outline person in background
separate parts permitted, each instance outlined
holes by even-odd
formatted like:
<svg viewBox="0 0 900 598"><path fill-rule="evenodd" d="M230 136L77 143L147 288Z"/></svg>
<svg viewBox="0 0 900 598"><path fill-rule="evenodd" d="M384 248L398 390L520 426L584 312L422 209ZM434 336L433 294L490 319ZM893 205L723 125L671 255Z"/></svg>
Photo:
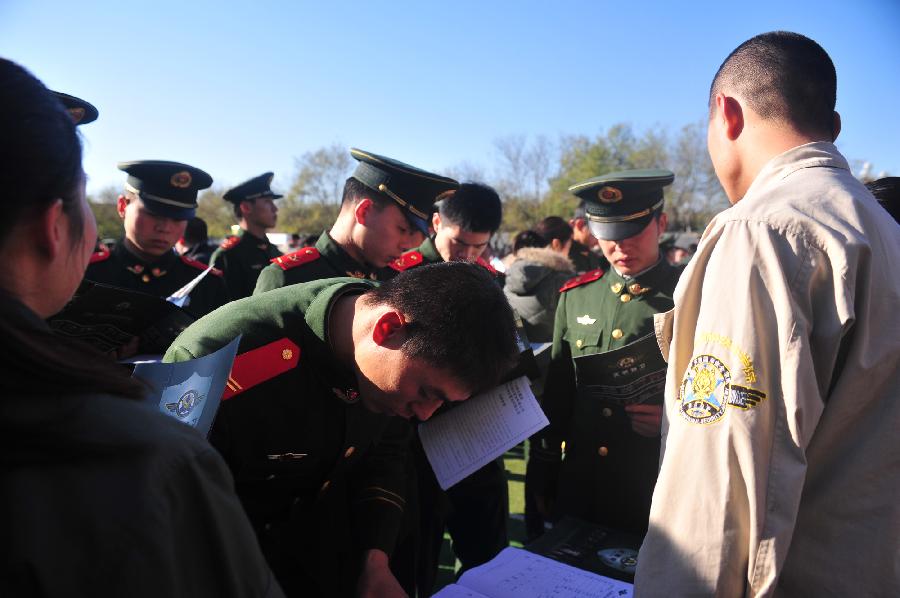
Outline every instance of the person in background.
<svg viewBox="0 0 900 598"><path fill-rule="evenodd" d="M183 256L204 264L209 264L211 256L216 249L213 245L208 242L208 235L206 222L202 219L196 216L188 221L182 238L176 243L175 248L178 253Z"/></svg>
<svg viewBox="0 0 900 598"><path fill-rule="evenodd" d="M223 461L198 432L142 403L145 388L114 362L81 342L54 334L44 321L64 307L81 281L96 239L96 223L86 199L81 145L71 117L38 80L16 64L0 58L0 194L4 217L0 225L0 257L6 266L0 274L0 449L3 455L0 479L0 593L4 596L129 596L278 597L283 595L264 560L253 532L233 489L233 481Z"/></svg>
<svg viewBox="0 0 900 598"><path fill-rule="evenodd" d="M664 246L664 253L667 261L672 265L678 265L682 266L686 265L690 258L696 250L699 238L696 234L686 232L675 234L673 238Z"/></svg>
<svg viewBox="0 0 900 598"><path fill-rule="evenodd" d="M623 405L615 396L599 397L583 392L575 375L575 358L618 349L653 332L653 315L672 308L672 294L682 269L670 265L661 255L658 242L667 225L663 188L673 182L675 176L667 170L634 170L610 173L575 185L569 190L585 200L588 223L611 267L610 271L595 270L570 280L562 288L556 315L551 356L543 396L543 407L551 424L532 438L526 481L528 492L533 492L540 512L551 521L569 515L614 529L641 535L647 531L651 497L656 479L660 445L661 405L650 401Z"/></svg>
<svg viewBox="0 0 900 598"><path fill-rule="evenodd" d="M378 272L415 245L427 230L437 195L459 186L455 180L425 171L390 158L351 148L351 156L358 161L357 167L345 184L339 216L330 230L323 232L313 247L307 247L275 259L260 275L254 294L293 284L326 278L347 276L375 280L379 278Z"/></svg>
<svg viewBox="0 0 900 598"><path fill-rule="evenodd" d="M252 295L261 270L273 259L283 254L267 239L266 231L276 226L278 209L274 202L283 196L273 192L270 185L275 174L268 172L252 178L230 189L223 195L223 199L232 204L234 213L239 222L240 230L238 235L226 238L212 256L212 263L224 273L224 277L231 301Z"/></svg>
<svg viewBox="0 0 900 598"><path fill-rule="evenodd" d="M573 232L573 241L569 250L569 257L576 269L576 273L580 274L600 268L607 269L609 265L602 256L597 253L597 240L591 233L586 217L585 204L584 200L580 200L574 211L573 218L568 222Z"/></svg>
<svg viewBox="0 0 900 598"><path fill-rule="evenodd" d="M634 593L649 596L900 596L900 450L896 436L900 425L900 276L900 230L853 174L834 144L842 126L836 107L837 79L833 61L817 42L796 33L778 31L758 35L739 45L720 66L709 89L708 151L717 176L732 206L712 219L675 293L675 309L657 322L658 342L667 360L664 448L650 516L650 529L639 551Z"/></svg>
<svg viewBox="0 0 900 598"><path fill-rule="evenodd" d="M522 319L528 340L533 343L552 342L554 318L561 286L576 273L568 256L572 238L572 228L559 216L551 216L540 221L532 231L524 231L515 237L513 258L507 269L504 286L504 292L512 307Z"/></svg>
<svg viewBox="0 0 900 598"><path fill-rule="evenodd" d="M880 204L893 218L896 222L900 222L900 177L885 177L865 184L866 188L873 194Z"/></svg>
<svg viewBox="0 0 900 598"><path fill-rule="evenodd" d="M182 237L188 221L195 216L197 192L212 185L212 178L205 172L197 168L177 162L147 160L120 163L117 167L128 174L124 192L117 198L117 211L124 224L124 236L109 253L94 255L85 274L87 280L167 298L199 276L204 276L190 293L183 308L195 317L200 317L222 305L228 298L221 271L214 269L206 273L208 266L185 256L179 256L174 250L175 243Z"/></svg>

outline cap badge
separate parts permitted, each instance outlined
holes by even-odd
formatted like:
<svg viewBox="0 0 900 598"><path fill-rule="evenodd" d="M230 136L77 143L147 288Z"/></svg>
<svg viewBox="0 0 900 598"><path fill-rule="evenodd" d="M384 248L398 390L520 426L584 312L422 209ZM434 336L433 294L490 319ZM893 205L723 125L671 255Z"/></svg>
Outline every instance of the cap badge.
<svg viewBox="0 0 900 598"><path fill-rule="evenodd" d="M188 188L191 184L192 178L189 172L185 171L180 171L172 175L170 182L173 186L181 189Z"/></svg>
<svg viewBox="0 0 900 598"><path fill-rule="evenodd" d="M617 188L609 186L603 186L598 192L598 198L603 203L614 203L620 201L623 197L622 191Z"/></svg>

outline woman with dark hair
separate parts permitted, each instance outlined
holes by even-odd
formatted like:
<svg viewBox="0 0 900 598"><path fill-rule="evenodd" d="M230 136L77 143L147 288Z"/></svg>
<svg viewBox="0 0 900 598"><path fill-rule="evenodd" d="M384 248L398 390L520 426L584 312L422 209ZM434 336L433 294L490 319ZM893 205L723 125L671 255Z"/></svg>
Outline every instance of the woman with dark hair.
<svg viewBox="0 0 900 598"><path fill-rule="evenodd" d="M572 242L572 229L561 217L551 216L540 221L532 230L521 232L515 236L513 257L506 272L504 291L510 303L523 320L527 336L531 342L548 342L552 340L555 311L559 296L559 289L566 280L575 275L574 267L567 256Z"/></svg>
<svg viewBox="0 0 900 598"><path fill-rule="evenodd" d="M4 215L0 224L0 376L0 596L245 596L282 595L261 555L252 530L233 491L233 482L219 455L194 430L140 402L144 389L119 366L80 342L55 335L43 321L66 305L82 278L96 240L96 223L86 200L80 141L71 118L57 99L33 76L12 62L0 58L0 204Z"/></svg>

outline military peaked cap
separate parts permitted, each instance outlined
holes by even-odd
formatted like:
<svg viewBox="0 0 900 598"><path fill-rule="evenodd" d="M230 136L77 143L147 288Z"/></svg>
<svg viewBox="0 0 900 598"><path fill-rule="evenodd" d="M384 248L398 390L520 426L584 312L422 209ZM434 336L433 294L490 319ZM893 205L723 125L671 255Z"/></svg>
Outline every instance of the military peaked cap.
<svg viewBox="0 0 900 598"><path fill-rule="evenodd" d="M149 211L155 214L179 220L185 220L193 217L197 206L197 191L211 187L213 179L209 174L195 167L176 162L152 160L120 162L117 167L129 175L126 181L126 189L139 196Z"/></svg>
<svg viewBox="0 0 900 598"><path fill-rule="evenodd" d="M456 189L460 186L456 180L419 169L393 159L366 152L355 148L350 148L351 156L360 162L351 176L370 188L390 198L400 206L409 221L426 235L437 196L447 191Z"/></svg>
<svg viewBox="0 0 900 598"><path fill-rule="evenodd" d="M571 186L568 190L585 201L586 218L592 234L599 239L616 241L631 237L641 232L655 214L663 209L663 188L674 181L674 174L667 170L630 170L605 174Z"/></svg>
<svg viewBox="0 0 900 598"><path fill-rule="evenodd" d="M268 172L252 178L230 189L223 194L223 199L229 202L237 204L243 201L252 201L262 198L267 198L278 199L284 196L275 193L271 190L270 186L274 176L273 172Z"/></svg>
<svg viewBox="0 0 900 598"><path fill-rule="evenodd" d="M52 93L56 96L66 109L70 115L75 125L80 125L87 124L96 120L99 115L97 108L88 102L80 98L59 92L53 91Z"/></svg>

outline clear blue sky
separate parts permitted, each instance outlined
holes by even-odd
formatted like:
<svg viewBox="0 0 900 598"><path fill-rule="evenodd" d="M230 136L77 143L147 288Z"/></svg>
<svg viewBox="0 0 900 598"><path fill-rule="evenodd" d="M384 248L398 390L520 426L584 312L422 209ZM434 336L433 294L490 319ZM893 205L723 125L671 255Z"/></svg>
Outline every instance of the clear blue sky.
<svg viewBox="0 0 900 598"><path fill-rule="evenodd" d="M900 8L898 0L818 1L645 2L496 0L441 2L281 2L261 0L252 4L201 0L120 2L0 0L0 54L28 67L51 88L86 98L100 109L100 120L83 128L90 191L124 181L116 161L153 158L183 161L205 169L224 187L269 169L276 172L276 183L286 184L294 167L294 157L332 143L356 146L438 171L466 162L493 167L495 138L516 134L595 134L620 121L639 129L660 124L676 128L704 118L709 81L720 63L737 44L758 33L776 29L796 30L817 40L830 53L838 71L838 106L845 128L837 144L848 158L871 160L875 172L900 173Z"/></svg>

